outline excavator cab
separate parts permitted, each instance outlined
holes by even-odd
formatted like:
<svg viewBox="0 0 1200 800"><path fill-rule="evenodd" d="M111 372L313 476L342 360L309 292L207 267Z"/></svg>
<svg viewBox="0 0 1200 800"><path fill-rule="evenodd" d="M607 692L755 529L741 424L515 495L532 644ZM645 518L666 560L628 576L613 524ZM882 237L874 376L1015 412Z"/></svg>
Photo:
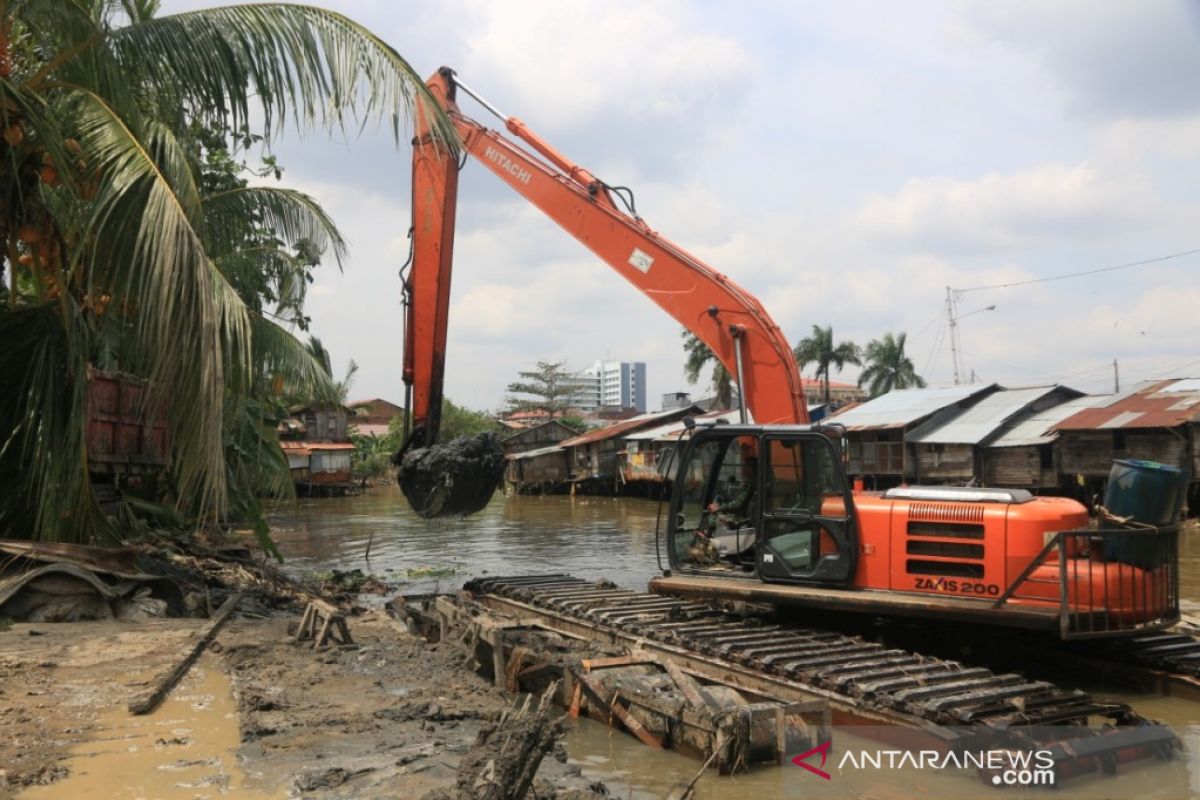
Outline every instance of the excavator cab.
<svg viewBox="0 0 1200 800"><path fill-rule="evenodd" d="M841 458L836 444L825 432L805 426L774 427L719 425L694 429L680 450L667 527L668 561L673 572L752 577L766 581L846 586L855 574L858 539L850 488L841 467Z"/></svg>

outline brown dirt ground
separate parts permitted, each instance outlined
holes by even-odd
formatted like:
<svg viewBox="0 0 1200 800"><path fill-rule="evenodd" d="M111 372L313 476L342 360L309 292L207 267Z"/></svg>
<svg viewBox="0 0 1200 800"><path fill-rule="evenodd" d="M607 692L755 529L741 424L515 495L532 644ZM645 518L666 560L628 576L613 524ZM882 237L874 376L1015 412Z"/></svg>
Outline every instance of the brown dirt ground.
<svg viewBox="0 0 1200 800"><path fill-rule="evenodd" d="M513 702L465 666L470 656L453 644L434 645L405 633L379 611L349 621L357 649L312 650L311 644L295 644L288 634L288 619L234 620L220 632L216 643L168 700L156 735L114 729L132 722L123 708L128 698L177 657L202 620L14 625L0 636L0 799L22 792L43 796L75 772L100 774L106 760L119 759L115 772L142 769L167 774L166 784L194 797L198 786L215 786L242 796L338 798L420 797L428 791L453 785L460 756L471 746L481 725L497 716ZM607 796L607 790L584 779L561 751L543 761L535 796L579 799ZM190 717L212 707L229 709L206 723ZM151 766L125 753L160 754ZM100 744L115 742L119 747L99 756ZM225 704L213 702L212 694L227 695ZM205 736L202 727L225 729Z"/></svg>

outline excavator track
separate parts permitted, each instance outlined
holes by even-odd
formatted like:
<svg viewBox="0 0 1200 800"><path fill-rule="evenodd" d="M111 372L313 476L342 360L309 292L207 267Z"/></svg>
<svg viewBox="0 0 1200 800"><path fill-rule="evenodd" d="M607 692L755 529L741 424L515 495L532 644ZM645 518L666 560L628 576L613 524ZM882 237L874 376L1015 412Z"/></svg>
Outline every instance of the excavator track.
<svg viewBox="0 0 1200 800"><path fill-rule="evenodd" d="M1200 638L1182 633L1160 632L1106 643L1097 651L1112 658L1127 661L1141 666L1195 679L1200 679Z"/></svg>
<svg viewBox="0 0 1200 800"><path fill-rule="evenodd" d="M607 582L591 582L567 575L543 575L475 578L463 587L469 593L507 598L554 616L590 624L594 629L662 643L814 688L825 696L839 697L849 706L863 708L908 721L944 726L955 731L1002 732L1011 739L1029 731L1028 743L1061 749L1063 772L1072 772L1084 752L1096 758L1081 771L1114 768L1116 761L1152 756L1167 759L1180 744L1168 727L1142 718L1126 705L1100 702L1085 692L1027 678L1015 672L1002 673L892 647L838 632L777 624L770 616L730 614L711 604L624 589ZM1086 726L1091 717L1108 718L1104 732ZM1048 740L1046 730L1056 731Z"/></svg>

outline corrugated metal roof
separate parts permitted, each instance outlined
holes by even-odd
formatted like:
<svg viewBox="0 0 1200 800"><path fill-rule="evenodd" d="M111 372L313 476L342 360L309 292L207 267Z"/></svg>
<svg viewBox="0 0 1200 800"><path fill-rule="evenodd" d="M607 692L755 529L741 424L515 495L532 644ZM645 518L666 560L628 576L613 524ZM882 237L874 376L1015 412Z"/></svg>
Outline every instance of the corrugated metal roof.
<svg viewBox="0 0 1200 800"><path fill-rule="evenodd" d="M674 440L685 427L681 419L672 422L637 431L626 436L627 440L641 441ZM716 411L694 416L698 424L710 423L720 420L733 424L738 423L740 418L737 410L728 410L726 411Z"/></svg>
<svg viewBox="0 0 1200 800"><path fill-rule="evenodd" d="M1057 439L1059 434L1053 427L1058 423L1084 409L1111 402L1111 395L1080 397L1040 411L1021 421L994 441L988 447L1036 446L1051 443Z"/></svg>
<svg viewBox="0 0 1200 800"><path fill-rule="evenodd" d="M906 441L917 443L936 444L980 444L1010 420L1034 403L1061 388L1057 386L1042 386L998 391L984 398L947 421L932 421L919 426L905 436Z"/></svg>
<svg viewBox="0 0 1200 800"><path fill-rule="evenodd" d="M1056 424L1055 430L1093 430L1127 428L1175 427L1186 423L1200 421L1200 379L1172 379L1168 380L1143 383L1120 395L1116 395L1112 401L1102 406L1084 409Z"/></svg>
<svg viewBox="0 0 1200 800"><path fill-rule="evenodd" d="M550 446L508 455L508 460L522 460L558 452L562 452L566 449L560 444L556 444Z"/></svg>
<svg viewBox="0 0 1200 800"><path fill-rule="evenodd" d="M921 420L942 409L984 392L992 391L996 384L983 385L965 385L893 391L831 416L829 420L845 426L848 430L855 431L896 428L903 427Z"/></svg>
<svg viewBox="0 0 1200 800"><path fill-rule="evenodd" d="M572 447L602 441L649 426L656 421L669 419L673 414L681 418L688 414L695 413L696 407L691 407L641 414L631 418L605 427L594 429L578 436L559 443L564 447Z"/></svg>

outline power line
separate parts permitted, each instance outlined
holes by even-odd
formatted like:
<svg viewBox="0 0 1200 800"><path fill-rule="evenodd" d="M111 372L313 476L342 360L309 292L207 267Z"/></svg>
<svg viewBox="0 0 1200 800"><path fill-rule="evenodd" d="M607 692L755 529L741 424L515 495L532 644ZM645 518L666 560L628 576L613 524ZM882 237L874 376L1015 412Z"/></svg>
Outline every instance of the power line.
<svg viewBox="0 0 1200 800"><path fill-rule="evenodd" d="M945 314L945 309L939 309L938 313L914 336L909 339L910 342L914 342L927 331L934 324L940 321Z"/></svg>
<svg viewBox="0 0 1200 800"><path fill-rule="evenodd" d="M1166 261L1177 258L1200 253L1200 248L1189 250L1139 261L1091 269L1083 271L1065 274L1005 283L978 286L953 290L959 294L976 291L1014 287L1087 276L1107 272L1132 268Z"/></svg>

